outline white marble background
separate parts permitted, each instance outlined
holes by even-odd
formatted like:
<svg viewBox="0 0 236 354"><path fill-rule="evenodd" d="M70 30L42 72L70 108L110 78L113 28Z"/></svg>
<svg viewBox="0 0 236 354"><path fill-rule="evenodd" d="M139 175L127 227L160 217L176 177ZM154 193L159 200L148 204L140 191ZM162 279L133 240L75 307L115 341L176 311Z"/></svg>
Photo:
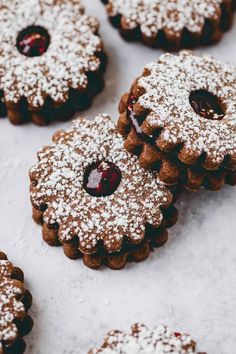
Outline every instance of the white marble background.
<svg viewBox="0 0 236 354"><path fill-rule="evenodd" d="M93 271L83 266L82 261L71 261L64 256L61 248L51 248L41 240L41 228L32 223L28 189L28 170L36 160L36 152L41 146L49 143L52 133L57 129L69 127L70 123L61 124L55 123L49 127L41 128L30 124L18 127L12 125L4 118L0 123L0 221L1 225L0 248L7 253L10 259L24 270L26 275L26 284L34 296L34 301L31 313L35 321L34 329L27 337L27 354L86 354L88 349L99 343L107 331L114 328L128 330L132 322L141 321L151 327L160 323L169 325L173 330L188 332L199 342L199 350L212 354L232 354L236 352L236 218L236 188L224 187L219 193L213 193L202 190L198 194L184 193L177 204L180 212L179 222L170 232L169 242L158 251L153 252L148 260L139 264L129 264L124 270L116 272L108 269ZM97 97L92 108L83 114L91 118L99 112L107 112L117 119L117 105L119 98L129 87L133 79L140 73L147 62L157 59L161 51L146 48L140 44L127 44L118 35L117 31L110 26L106 18L105 10L99 0L84 0L90 14L98 16L101 23L101 30L109 57L109 63L106 79L107 85L105 91ZM221 60L236 61L236 25L218 45L197 51L211 53Z"/></svg>

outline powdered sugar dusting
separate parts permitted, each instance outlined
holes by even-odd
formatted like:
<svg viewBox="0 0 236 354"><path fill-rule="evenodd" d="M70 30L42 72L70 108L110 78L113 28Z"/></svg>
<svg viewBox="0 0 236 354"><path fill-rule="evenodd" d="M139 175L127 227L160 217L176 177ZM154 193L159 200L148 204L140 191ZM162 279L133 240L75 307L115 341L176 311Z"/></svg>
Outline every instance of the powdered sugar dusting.
<svg viewBox="0 0 236 354"><path fill-rule="evenodd" d="M192 33L201 33L206 19L220 20L221 11L220 7L224 0L179 0L175 1L171 0L109 0L109 15L114 16L120 14L125 22L126 26L132 29L139 25L143 33L148 37L152 37L156 35L160 29L164 29L179 36L185 27Z"/></svg>
<svg viewBox="0 0 236 354"><path fill-rule="evenodd" d="M22 96L27 98L30 105L34 107L39 107L43 105L45 101L45 97L49 96L56 102L65 102L68 97L69 88L79 89L87 87L87 79L86 72L91 71L96 71L100 65L100 61L96 56L96 52L101 50L101 40L95 33L98 26L98 21L94 18L86 16L80 2L76 0L24 0L20 1L16 0L2 0L0 4L0 21L1 25L0 38L0 88L4 93L5 101L17 103ZM48 50L41 56L30 58L20 54L16 46L16 41L19 33L26 28L33 25L40 26L46 29L50 36L50 44Z"/></svg>
<svg viewBox="0 0 236 354"><path fill-rule="evenodd" d="M0 260L0 351L2 348L2 342L11 343L16 339L18 335L18 331L17 327L13 321L17 318L22 318L25 312L24 304L18 300L22 293L23 288L19 282L12 279L11 276L13 270L13 266L9 261L5 260Z"/></svg>
<svg viewBox="0 0 236 354"><path fill-rule="evenodd" d="M150 75L142 77L138 80L138 85L143 88L146 92L139 97L139 104L149 112L146 120L151 127L156 128L163 128L160 138L166 144L175 144L182 143L184 149L192 151L200 156L204 151L208 159L217 163L221 163L226 155L234 155L236 151L236 69L234 66L220 62L208 56L199 57L188 51L182 51L178 56L169 54L162 55L158 62L149 64L146 68L150 71ZM206 119L198 115L192 108L189 101L190 93L196 90L206 90L218 97L226 109L225 114L222 120L214 120Z"/></svg>
<svg viewBox="0 0 236 354"><path fill-rule="evenodd" d="M144 325L137 324L132 327L132 332L129 334L117 331L113 331L108 334L101 348L90 351L90 354L99 354L97 353L106 354L154 354L190 354L197 353L195 350L195 344L189 335L177 335L173 333L165 326L158 326L151 331L147 329Z"/></svg>
<svg viewBox="0 0 236 354"><path fill-rule="evenodd" d="M129 154L124 150L122 137L116 132L114 124L108 116L100 115L92 122L81 118L75 121L71 129L66 132L62 131L55 134L53 144L41 150L38 155L39 161L30 171L32 184L31 191L31 199L33 206L39 209L43 204L48 206L44 214L44 222L50 225L57 223L59 227L59 237L62 242L70 241L75 236L79 238L80 244L88 253L92 252L98 241L102 240L108 252L120 250L124 235L133 243L139 243L144 239L145 226L147 222L155 226L160 226L163 217L159 207L169 205L171 201L171 194L157 178L155 173L146 171L141 168L136 157ZM83 187L83 179L86 168L96 161L107 161L113 163L120 169L122 176L121 184L112 195L105 197L93 197L88 194Z"/></svg>

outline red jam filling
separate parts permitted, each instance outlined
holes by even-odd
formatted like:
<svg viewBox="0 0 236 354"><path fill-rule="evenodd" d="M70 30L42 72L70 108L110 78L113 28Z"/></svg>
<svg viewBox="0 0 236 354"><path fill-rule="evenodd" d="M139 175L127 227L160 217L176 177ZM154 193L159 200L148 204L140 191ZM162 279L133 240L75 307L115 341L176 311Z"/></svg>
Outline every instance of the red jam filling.
<svg viewBox="0 0 236 354"><path fill-rule="evenodd" d="M42 27L38 26L31 26L20 32L17 39L17 47L20 53L28 57L35 57L43 55L47 50L49 46L50 42L50 37L47 31L47 30Z"/></svg>
<svg viewBox="0 0 236 354"><path fill-rule="evenodd" d="M143 132L141 126L142 122L139 122L135 114L134 110L134 106L136 103L138 99L138 98L131 94L129 97L128 101L127 110L127 116L129 120L132 127L136 133L138 137L139 137L144 141L152 145L155 144L155 137L151 136L148 135Z"/></svg>
<svg viewBox="0 0 236 354"><path fill-rule="evenodd" d="M200 116L207 119L214 120L222 120L225 114L222 105L217 97L209 92L205 90L196 90L198 91L193 91L190 95L190 103L194 111Z"/></svg>
<svg viewBox="0 0 236 354"><path fill-rule="evenodd" d="M121 181L122 177L120 169L114 164L110 162L105 161L101 161L93 164L87 167L84 174L84 188L89 195L96 197L105 197L113 194L118 187Z"/></svg>
<svg viewBox="0 0 236 354"><path fill-rule="evenodd" d="M130 95L128 101L127 112L128 110L128 118L130 119L131 123L135 130L137 134L143 134L142 130L136 118L134 111L134 106L137 101L137 99L134 95Z"/></svg>
<svg viewBox="0 0 236 354"><path fill-rule="evenodd" d="M181 335L181 333L177 332L174 333L175 337L180 337Z"/></svg>

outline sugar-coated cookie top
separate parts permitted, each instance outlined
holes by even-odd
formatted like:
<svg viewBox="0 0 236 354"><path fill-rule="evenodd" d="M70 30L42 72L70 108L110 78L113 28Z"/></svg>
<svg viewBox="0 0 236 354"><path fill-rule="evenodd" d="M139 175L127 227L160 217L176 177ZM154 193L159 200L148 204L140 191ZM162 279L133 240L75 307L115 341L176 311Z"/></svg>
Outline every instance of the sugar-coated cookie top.
<svg viewBox="0 0 236 354"><path fill-rule="evenodd" d="M220 20L221 14L221 5L224 0L108 0L108 7L109 13L112 17L118 14L122 15L124 21L127 27L134 28L138 25L140 26L142 32L148 37L152 37L161 29L169 30L180 35L183 29L186 28L191 32L196 33L201 32L204 26L206 19Z"/></svg>
<svg viewBox="0 0 236 354"><path fill-rule="evenodd" d="M163 149L166 147L181 144L183 152L187 154L190 150L193 155L199 156L205 152L207 161L217 165L221 163L226 156L235 157L236 151L236 67L219 61L209 56L198 56L188 51L181 51L179 55L165 54L160 57L158 61L150 64L146 66L144 75L140 77L137 84L140 90L140 96L137 103L148 113L143 124L143 129L147 125L153 129L161 129L161 133L157 141L157 145ZM208 119L201 116L194 110L190 103L190 95L197 92L206 92L214 95L221 104L224 113L222 116L210 117L214 119Z"/></svg>
<svg viewBox="0 0 236 354"><path fill-rule="evenodd" d="M59 237L62 242L68 241L75 237L79 237L80 245L84 251L89 253L93 251L99 241L103 241L105 249L109 252L120 251L124 236L132 243L139 243L143 240L145 232L145 225L149 223L157 227L161 224L163 217L160 207L167 207L171 202L171 194L158 179L156 174L142 169L136 157L131 155L124 150L122 137L116 132L115 125L107 115L99 115L92 122L84 119L77 119L70 130L59 132L54 135L54 143L42 149L38 155L39 161L31 170L30 174L32 183L31 190L31 200L34 207L40 209L43 205L47 206L44 216L44 220L48 225L57 223L59 227ZM114 164L121 171L121 182L113 194L105 197L97 197L89 195L84 187L84 175L87 168L98 161L102 161Z"/></svg>
<svg viewBox="0 0 236 354"><path fill-rule="evenodd" d="M91 71L96 71L100 65L100 61L96 56L96 52L101 50L101 39L95 34L98 28L98 22L95 18L86 16L83 8L79 0L1 0L0 5L0 22L1 26L0 37L0 89L4 92L5 100L10 102L17 103L22 96L26 97L31 107L39 107L43 105L46 97L50 97L58 103L63 102L68 98L69 88L79 89L87 87L87 77L86 72ZM34 57L28 57L19 52L16 44L19 34L30 26L39 26L46 30L50 38L50 42L47 50L43 55Z"/></svg>
<svg viewBox="0 0 236 354"><path fill-rule="evenodd" d="M21 296L23 292L23 284L20 282L11 278L11 276L13 269L13 265L7 260L0 259L0 264L0 353L2 353L2 343L11 343L17 338L18 334L18 330L16 325L14 322L16 318L22 319L25 313L25 309L23 303L18 300Z"/></svg>
<svg viewBox="0 0 236 354"><path fill-rule="evenodd" d="M101 348L92 350L89 354L192 354L197 353L195 350L195 343L189 335L183 335L171 332L166 326L159 326L150 331L143 325L137 324L132 327L132 332L128 334L118 331L112 331L107 335Z"/></svg>

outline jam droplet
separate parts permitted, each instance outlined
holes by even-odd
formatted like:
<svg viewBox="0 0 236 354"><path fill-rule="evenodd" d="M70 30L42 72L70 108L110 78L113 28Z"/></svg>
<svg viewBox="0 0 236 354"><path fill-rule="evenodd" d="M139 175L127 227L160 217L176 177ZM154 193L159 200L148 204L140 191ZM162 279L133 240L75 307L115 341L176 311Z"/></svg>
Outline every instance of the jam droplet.
<svg viewBox="0 0 236 354"><path fill-rule="evenodd" d="M136 118L134 111L134 106L137 101L137 98L133 95L132 94L129 96L127 109L128 113L128 116L131 122L131 123L135 130L137 134L142 134L142 130Z"/></svg>
<svg viewBox="0 0 236 354"><path fill-rule="evenodd" d="M134 110L134 106L136 103L138 99L138 98L131 94L129 97L127 107L127 116L131 125L138 137L139 137L144 141L152 145L154 145L156 140L154 136L150 136L144 133L142 130L141 126L142 122L139 122L135 114Z"/></svg>
<svg viewBox="0 0 236 354"><path fill-rule="evenodd" d="M43 55L47 50L50 43L50 37L47 31L47 30L42 27L38 26L30 26L19 33L17 40L17 47L20 53L28 57L35 57Z"/></svg>
<svg viewBox="0 0 236 354"><path fill-rule="evenodd" d="M122 176L120 170L117 166L110 162L104 161L100 162L97 162L91 165L85 170L84 177L84 188L90 196L99 197L105 197L113 194L118 187L121 181Z"/></svg>
<svg viewBox="0 0 236 354"><path fill-rule="evenodd" d="M196 90L198 91L193 91L190 95L190 103L194 111L200 116L207 119L214 120L222 120L225 114L222 105L217 97L209 92L205 90Z"/></svg>
<svg viewBox="0 0 236 354"><path fill-rule="evenodd" d="M180 337L181 335L181 333L177 332L174 333L175 337Z"/></svg>

